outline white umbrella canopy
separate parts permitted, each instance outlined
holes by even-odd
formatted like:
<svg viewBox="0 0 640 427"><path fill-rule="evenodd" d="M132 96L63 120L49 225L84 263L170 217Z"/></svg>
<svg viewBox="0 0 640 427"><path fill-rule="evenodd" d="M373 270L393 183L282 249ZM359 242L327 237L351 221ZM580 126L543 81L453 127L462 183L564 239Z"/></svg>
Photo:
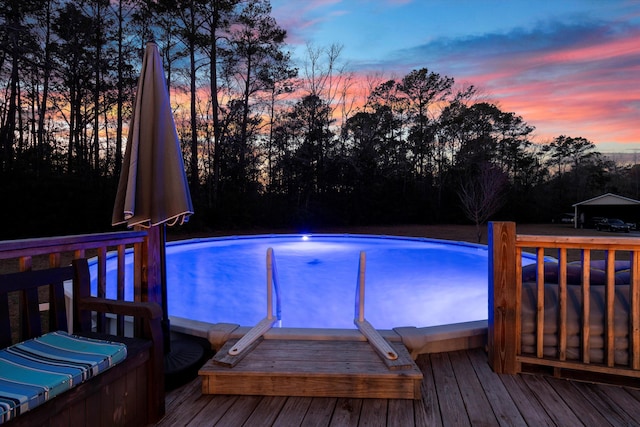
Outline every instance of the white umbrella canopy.
<svg viewBox="0 0 640 427"><path fill-rule="evenodd" d="M160 301L156 300L158 294L157 283L146 283L147 288L139 292L151 301L161 302L163 310L163 328L165 352L165 380L184 377L183 373L200 360L204 353L202 346L184 339L173 341L170 336L170 324L168 312L165 243L166 245L165 226L185 223L194 211L186 177L180 145L174 121L161 58L156 44L150 41L146 46L122 168L112 218L112 225L125 224L129 227L140 226L159 232Z"/></svg>
<svg viewBox="0 0 640 427"><path fill-rule="evenodd" d="M149 42L146 46L125 153L112 218L112 226L125 223L130 227L137 225L145 227L149 227L165 223L171 225L185 223L193 212L193 208L187 181L178 137L174 122L161 59L156 43Z"/></svg>

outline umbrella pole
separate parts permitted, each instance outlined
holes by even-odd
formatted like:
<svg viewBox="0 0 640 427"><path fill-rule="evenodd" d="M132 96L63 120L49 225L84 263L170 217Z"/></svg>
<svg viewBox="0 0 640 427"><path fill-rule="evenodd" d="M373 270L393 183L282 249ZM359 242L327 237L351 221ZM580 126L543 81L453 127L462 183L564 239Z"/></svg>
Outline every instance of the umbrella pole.
<svg viewBox="0 0 640 427"><path fill-rule="evenodd" d="M161 324L162 325L164 344L164 353L167 354L171 352L170 323L168 312L167 278L166 267L166 223L161 224L160 237L160 261L161 293L163 316Z"/></svg>
<svg viewBox="0 0 640 427"><path fill-rule="evenodd" d="M197 371L200 366L205 355L205 343L199 341L195 338L186 336L182 337L175 337L173 344L171 341L170 322L168 314L167 276L166 249L166 224L162 223L160 231L160 275L163 318L161 322L164 342L164 357L165 385L169 390L184 383L185 379L197 376ZM210 344L206 341L206 345Z"/></svg>

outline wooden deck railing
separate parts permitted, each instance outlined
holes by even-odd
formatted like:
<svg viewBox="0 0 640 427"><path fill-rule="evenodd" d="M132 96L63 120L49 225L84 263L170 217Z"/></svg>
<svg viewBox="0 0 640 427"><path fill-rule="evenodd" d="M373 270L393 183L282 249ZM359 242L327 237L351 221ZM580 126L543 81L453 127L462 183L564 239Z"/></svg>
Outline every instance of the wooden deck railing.
<svg viewBox="0 0 640 427"><path fill-rule="evenodd" d="M517 235L514 222L495 222L489 224L489 319L488 341L489 363L497 373L516 373L522 371L522 365L544 365L554 368L558 374L562 369L585 371L592 373L640 377L640 239L613 235L602 237L577 237ZM522 350L523 277L522 252L530 252L536 255L536 275L534 288L536 307L527 307L535 312L535 352L524 354ZM545 328L550 328L545 322L545 256L552 256L557 259L557 309L557 324L553 325L558 343L553 350L554 356L550 356L545 343ZM615 260L629 261L628 283L625 287L623 305L628 312L628 324L624 333L626 345L621 349L614 331L617 302L617 289L615 267ZM588 267L594 259L604 259L605 275L603 297L604 308L603 312L604 324L594 328L592 324L592 294L596 285L592 284L592 270ZM579 295L578 325L573 325L573 330L577 329L580 342L579 357L568 359L567 352L570 326L567 318L568 304L573 303L568 295ZM571 258L581 262L581 274L579 288L568 292L567 263ZM602 326L603 363L594 363L589 356L592 344L590 337ZM628 364L615 363L615 352L627 352Z"/></svg>
<svg viewBox="0 0 640 427"><path fill-rule="evenodd" d="M41 268L57 267L74 259L95 255L97 259L97 296L105 298L107 286L115 286L117 299L124 300L125 278L125 250L133 246L134 256L134 301L161 302L159 252L160 231L158 227L142 231L131 231L29 239L0 241L0 258L4 263L4 269L22 271L34 269L34 258ZM108 251L115 251L117 255L117 266L116 283L107 285L106 261ZM119 330L123 327L122 319L118 319L117 326Z"/></svg>

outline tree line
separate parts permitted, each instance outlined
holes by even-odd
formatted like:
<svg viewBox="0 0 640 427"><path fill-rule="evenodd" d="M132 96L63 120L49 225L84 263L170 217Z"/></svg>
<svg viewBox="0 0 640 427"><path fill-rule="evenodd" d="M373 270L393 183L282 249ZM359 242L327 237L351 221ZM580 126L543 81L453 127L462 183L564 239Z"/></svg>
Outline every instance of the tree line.
<svg viewBox="0 0 640 427"><path fill-rule="evenodd" d="M472 222L480 226L493 217L528 222L547 221L570 208L571 204L607 191L637 198L638 177L636 167L620 167L597 152L594 143L584 138L561 135L545 144L533 143L534 128L514 112L505 112L472 85L463 85L424 66L398 78L386 78L377 73L360 80L349 69L340 45L307 47L304 59L295 63L286 43L286 34L273 17L269 0L0 0L0 196L4 202L2 238L110 230L110 218L144 46L153 39L161 51L196 214L189 227L196 229L261 226L299 228L327 225L402 223Z"/></svg>

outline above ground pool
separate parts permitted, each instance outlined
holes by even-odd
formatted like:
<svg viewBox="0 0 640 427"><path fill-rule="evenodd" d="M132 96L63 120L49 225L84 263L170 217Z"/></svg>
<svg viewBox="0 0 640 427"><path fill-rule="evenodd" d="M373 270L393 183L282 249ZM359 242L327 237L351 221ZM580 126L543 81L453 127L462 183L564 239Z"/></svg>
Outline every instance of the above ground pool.
<svg viewBox="0 0 640 427"><path fill-rule="evenodd" d="M360 251L366 252L365 317L376 329L390 329L401 326L429 326L487 319L487 303L488 252L486 246L418 238L358 235L260 235L255 236L197 239L169 242L166 249L167 263L168 310L170 315L210 323L234 323L244 326L253 326L266 316L266 251L273 247L281 304L281 326L286 327L327 328L355 328L353 322ZM115 283L116 260L114 255L107 260L108 283ZM132 254L127 254L127 282L132 283ZM126 299L132 299L130 289Z"/></svg>

